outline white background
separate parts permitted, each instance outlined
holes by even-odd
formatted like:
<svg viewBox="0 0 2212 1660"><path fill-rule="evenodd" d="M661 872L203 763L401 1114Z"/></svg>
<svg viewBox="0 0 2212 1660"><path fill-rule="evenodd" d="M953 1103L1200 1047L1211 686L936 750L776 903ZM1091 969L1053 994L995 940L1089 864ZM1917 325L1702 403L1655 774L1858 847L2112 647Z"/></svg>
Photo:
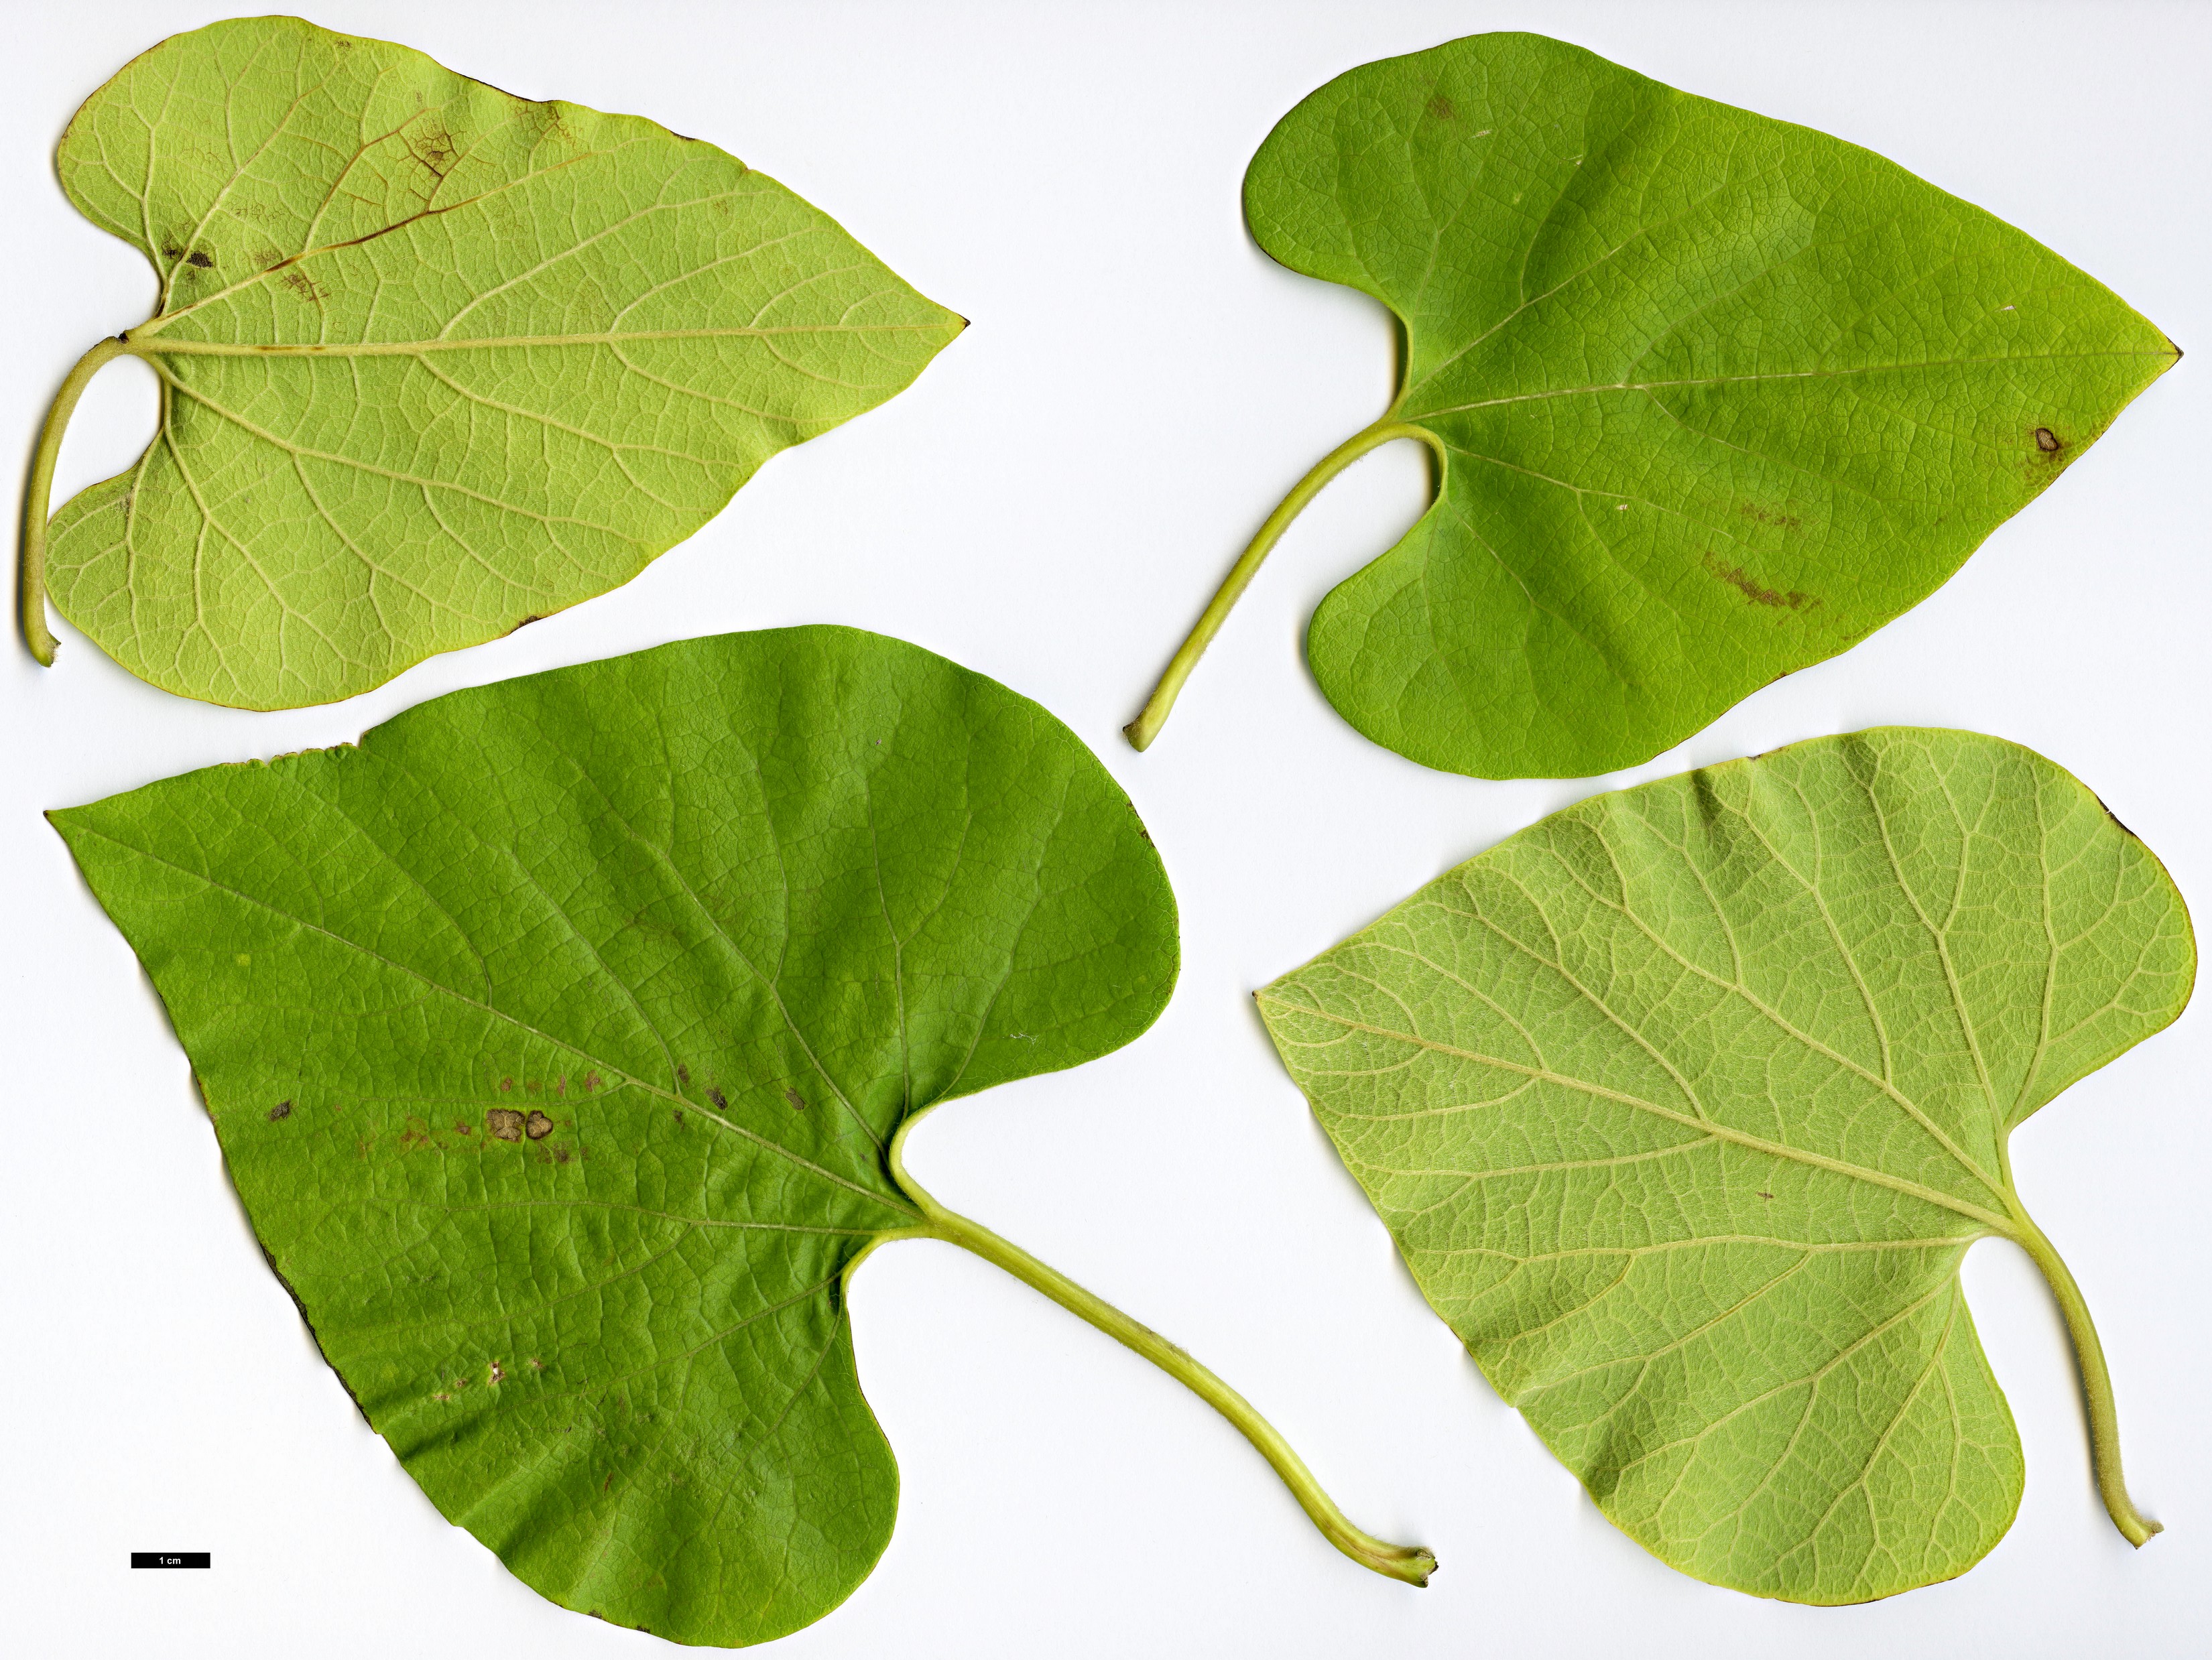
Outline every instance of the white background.
<svg viewBox="0 0 2212 1660"><path fill-rule="evenodd" d="M1357 1521L1436 1549L1443 1571L1425 1593L1364 1573L1325 1546L1251 1451L1183 1390L988 1266L937 1244L886 1248L855 1281L862 1375L904 1472L897 1536L856 1596L777 1651L799 1657L1240 1655L2175 1656L2204 1651L2212 1585L2212 1208L2204 1203L2212 1020L2203 1008L2049 1106L2015 1141L2019 1185L2084 1285L2112 1357L2134 1493L2169 1531L2134 1553L2098 1506L2070 1359L2052 1304L2024 1257L1991 1242L1967 1260L1969 1295L2027 1449L2027 1491L2012 1533L1966 1578L1871 1606L1827 1611L1757 1601L1677 1575L1615 1532L1431 1317L1269 1048L1247 996L1461 859L1588 791L1871 724L1956 724L2021 740L2078 772L2212 908L2206 639L2212 364L2185 361L1932 599L1848 655L1776 684L1651 765L1603 781L1491 784L1427 772L1360 739L1318 696L1298 646L1323 592L1391 542L1423 505L1422 459L1400 445L1340 478L1286 537L1146 756L1116 735L1245 536L1301 472L1388 402L1392 336L1376 305L1273 266L1244 233L1237 190L1254 147L1299 96L1352 65L1492 27L1544 29L1678 86L1860 142L2021 227L2111 285L2185 348L2212 347L2207 177L2212 161L2212 10L2181 5L1444 4L582 4L325 0L317 21L405 42L514 92L641 113L727 148L823 206L922 291L974 320L908 394L769 465L717 521L622 591L339 706L266 716L196 706L135 682L66 627L55 670L0 643L0 1043L8 1079L0 1228L0 1645L25 1656L645 1656L667 1646L544 1602L430 1508L324 1366L246 1228L162 1012L40 815L202 765L335 742L440 692L702 633L830 620L913 639L1045 702L1106 758L1152 828L1181 898L1186 965L1173 1005L1149 1035L1109 1059L949 1107L909 1150L925 1184L1194 1349L1273 1418ZM83 348L146 315L153 284L140 257L77 217L52 180L50 151L76 104L135 52L225 13L194 3L15 3L0 58L0 466L26 459L47 397ZM128 361L102 373L70 433L54 500L128 463L151 427L152 377ZM211 1573L131 1572L130 1550L210 1549Z"/></svg>

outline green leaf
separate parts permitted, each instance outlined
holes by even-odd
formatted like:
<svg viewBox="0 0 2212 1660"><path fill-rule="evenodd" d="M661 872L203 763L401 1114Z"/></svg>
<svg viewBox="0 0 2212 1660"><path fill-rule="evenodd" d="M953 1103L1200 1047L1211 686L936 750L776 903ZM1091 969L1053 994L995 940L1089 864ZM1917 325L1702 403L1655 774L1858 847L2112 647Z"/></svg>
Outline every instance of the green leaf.
<svg viewBox="0 0 2212 1660"><path fill-rule="evenodd" d="M1434 505L1397 546L1334 590L1313 617L1308 655L1324 694L1363 734L1425 765L1486 777L1590 776L1650 759L1775 678L1839 652L1933 592L1993 529L2043 491L2179 353L2111 292L2020 232L1852 144L1669 88L1561 41L1499 33L1359 67L1310 94L1273 130L1247 173L1244 209L1260 245L1291 270L1359 289L1387 305L1404 330L1401 385L1388 413L1320 463L1261 530L1129 734L1139 748L1151 742L1189 669L1275 538L1331 476L1383 442L1410 436L1433 451L1439 479Z"/></svg>
<svg viewBox="0 0 2212 1660"><path fill-rule="evenodd" d="M1164 1006L1177 967L1175 906L1163 869L1127 799L1080 742L1035 704L915 647L849 630L811 628L700 640L433 700L340 748L199 772L53 816L99 898L140 954L184 1041L254 1229L364 1412L436 1505L548 1597L684 1641L732 1644L774 1638L825 1613L865 1578L890 1536L897 1472L858 1385L841 1281L876 1239L925 1223L886 1159L894 1133L939 1102L1098 1057L1137 1036Z"/></svg>
<svg viewBox="0 0 2212 1660"><path fill-rule="evenodd" d="M51 585L60 611L133 674L185 695L258 709L316 704L368 690L431 654L481 642L621 585L708 521L766 460L901 391L963 324L908 287L823 214L723 151L637 118L511 97L407 49L277 17L227 21L168 39L132 62L86 101L60 143L58 170L72 202L92 221L146 251L161 284L155 317L90 353L58 397L36 464L25 545L25 629L49 662L40 589L46 494L62 428L86 379L114 355L138 355L161 379L159 433L132 469L75 497L51 524Z"/></svg>
<svg viewBox="0 0 2212 1660"><path fill-rule="evenodd" d="M1710 1582L1809 1603L1862 1602L1960 1574L1996 1544L2018 1506L2023 1465L2009 1411L1983 1355L1957 1275L1970 1244L1993 1236L2021 1244L2053 1286L2081 1360L2103 1497L2133 1543L2157 1530L2126 1499L2106 1365L2079 1288L2016 1195L2006 1150L2010 1131L2062 1090L2175 1019L2190 996L2196 953L2185 907L2160 863L2071 775L2023 748L1971 733L1892 729L1828 739L1583 801L1449 873L1364 930L1259 994L1274 1042L1435 1309L1615 1524L1667 1562Z"/></svg>
<svg viewBox="0 0 2212 1660"><path fill-rule="evenodd" d="M939 1102L1102 1056L1144 1031L1166 1002L1178 965L1175 900L1128 799L1075 736L1035 704L915 646L849 629L811 627L702 639L434 699L343 748L199 772L51 816L168 1007L258 1239L363 1412L437 1506L550 1598L687 1643L750 1644L795 1630L834 1607L869 1572L892 1528L897 1471L858 1385L843 1287L860 1260L886 1238L935 1237L976 1251L1158 1365L1221 1411L1268 1458L1332 1543L1375 1571L1419 1584L1434 1559L1353 1528L1253 1408L1189 1355L919 1188L899 1157L905 1133Z"/></svg>

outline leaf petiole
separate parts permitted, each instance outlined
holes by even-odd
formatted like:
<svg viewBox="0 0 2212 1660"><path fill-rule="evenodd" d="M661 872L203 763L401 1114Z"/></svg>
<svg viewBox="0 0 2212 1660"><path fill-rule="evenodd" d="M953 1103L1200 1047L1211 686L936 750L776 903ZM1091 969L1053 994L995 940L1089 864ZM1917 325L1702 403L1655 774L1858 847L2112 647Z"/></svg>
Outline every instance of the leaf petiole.
<svg viewBox="0 0 2212 1660"><path fill-rule="evenodd" d="M2090 1429L2093 1463L2100 1495L2116 1527L2133 1547L2140 1548L2162 1530L2162 1524L2140 1514L2125 1488L2118 1439L2117 1413L2109 1370L2083 1294L2051 1241L2033 1221L2017 1212L2019 1227L2012 1234L2041 1272L2057 1300L2074 1348Z"/></svg>
<svg viewBox="0 0 2212 1660"><path fill-rule="evenodd" d="M1304 476L1268 517L1235 564L1169 664L1139 718L1123 729L1129 743L1139 751L1146 750L1157 736L1189 675L1277 541L1314 497L1342 470L1372 451L1398 438L1424 440L1442 461L1442 442L1428 428L1386 415L1328 454Z"/></svg>
<svg viewBox="0 0 2212 1660"><path fill-rule="evenodd" d="M45 568L52 482L64 433L84 389L102 366L132 350L125 336L104 338L79 360L57 392L38 439L25 496L20 551L21 626L27 645L40 664L51 667L58 645L45 620Z"/></svg>
<svg viewBox="0 0 2212 1660"><path fill-rule="evenodd" d="M1294 1450L1247 1400L1190 1354L988 1228L941 1206L907 1173L902 1160L902 1141L922 1114L915 1114L899 1127L889 1147L889 1163L893 1179L924 1216L927 1226L884 1237L931 1237L962 1246L1007 1272L1168 1372L1220 1413L1272 1465L1311 1521L1338 1549L1365 1568L1419 1587L1425 1586L1437 1563L1425 1548L1396 1546L1378 1539L1355 1526L1328 1495Z"/></svg>

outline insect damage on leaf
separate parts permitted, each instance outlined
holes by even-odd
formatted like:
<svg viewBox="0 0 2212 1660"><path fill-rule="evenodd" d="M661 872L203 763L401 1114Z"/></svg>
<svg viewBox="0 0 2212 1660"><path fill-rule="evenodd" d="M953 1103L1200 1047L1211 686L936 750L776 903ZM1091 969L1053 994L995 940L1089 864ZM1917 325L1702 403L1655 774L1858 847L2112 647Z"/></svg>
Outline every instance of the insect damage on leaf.
<svg viewBox="0 0 2212 1660"><path fill-rule="evenodd" d="M2071 775L2021 748L1970 733L1892 729L1823 740L1583 801L1458 868L1258 997L1276 1046L1437 1312L1617 1525L1668 1562L1710 1582L1804 1602L1863 1602L1962 1573L2007 1531L2022 1493L2021 1449L1962 1296L1958 1269L1977 1239L2018 1242L2051 1283L2080 1357L2101 1492L2116 1524L2137 1545L2156 1530L2126 1496L2110 1380L2082 1294L2012 1184L2008 1134L2068 1086L2174 1020L2190 996L2196 956L2186 908L2160 863Z"/></svg>
<svg viewBox="0 0 2212 1660"><path fill-rule="evenodd" d="M23 553L24 625L35 652L51 661L44 597L126 669L174 693L251 708L295 707L364 692L429 655L491 639L622 584L711 518L767 459L897 394L964 325L913 290L819 210L720 149L636 118L520 99L447 70L419 52L280 17L229 21L168 39L131 63L78 111L57 155L63 185L86 217L146 251L161 284L155 317L88 354L59 395L36 457ZM46 517L60 432L90 374L118 355L140 356L161 379L159 429L137 463Z"/></svg>
<svg viewBox="0 0 2212 1660"><path fill-rule="evenodd" d="M264 1247L362 1409L436 1505L548 1597L686 1643L749 1644L797 1629L837 1604L866 1574L890 1533L897 1474L858 1382L843 1287L853 1267L885 1237L935 1237L984 1255L1198 1389L1273 1462L1334 1544L1371 1569L1419 1584L1434 1560L1354 1530L1251 1408L1186 1354L926 1194L902 1170L903 1133L939 1102L1096 1058L1137 1036L1164 1006L1177 971L1176 909L1162 865L1110 777L1072 732L1033 703L913 645L820 627L703 639L434 699L341 748L200 772L52 816L96 894L140 955L201 1078L232 1177Z"/></svg>
<svg viewBox="0 0 2212 1660"><path fill-rule="evenodd" d="M1278 536L1329 477L1400 437L1426 444L1438 463L1436 500L1398 545L1336 587L1315 613L1306 645L1318 684L1342 716L1370 738L1425 765L1485 777L1590 776L1650 759L1780 676L1839 652L1933 592L1992 530L2041 492L2179 353L2110 291L2019 231L1853 144L1668 88L1578 48L1539 36L1498 33L1356 68L1304 99L1271 132L1247 172L1243 206L1260 245L1293 271L1358 288L1386 304L1405 330L1400 386L1385 415L1318 463L1261 528L1127 733L1139 749L1153 741L1186 676Z"/></svg>

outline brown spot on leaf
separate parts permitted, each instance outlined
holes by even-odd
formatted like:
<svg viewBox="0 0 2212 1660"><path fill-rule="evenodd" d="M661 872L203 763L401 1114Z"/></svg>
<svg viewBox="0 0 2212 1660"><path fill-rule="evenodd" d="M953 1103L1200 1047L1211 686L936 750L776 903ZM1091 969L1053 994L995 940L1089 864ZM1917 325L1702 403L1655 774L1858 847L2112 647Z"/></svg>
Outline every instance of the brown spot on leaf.
<svg viewBox="0 0 2212 1660"><path fill-rule="evenodd" d="M582 1081L582 1088L588 1093L600 1087L602 1081L599 1075L594 1071L586 1074Z"/></svg>
<svg viewBox="0 0 2212 1660"><path fill-rule="evenodd" d="M2033 436L2038 449L2045 454L2055 454L2063 447L2063 441L2047 427L2039 427L2034 429Z"/></svg>
<svg viewBox="0 0 2212 1660"><path fill-rule="evenodd" d="M1431 98L1426 106L1428 113L1434 118L1443 121L1449 121L1455 118L1456 110L1453 100L1447 96L1439 94Z"/></svg>
<svg viewBox="0 0 2212 1660"><path fill-rule="evenodd" d="M514 1109L493 1108L486 1112L486 1128L489 1133L498 1139L512 1142L520 1142L523 1136L526 1116L520 1112Z"/></svg>
<svg viewBox="0 0 2212 1660"><path fill-rule="evenodd" d="M1763 586L1740 566L1729 565L1709 554L1705 563L1712 573L1738 589L1752 603L1766 607L1796 611L1820 603L1816 597L1799 591L1784 591Z"/></svg>
<svg viewBox="0 0 2212 1660"><path fill-rule="evenodd" d="M1802 528L1802 519L1797 516L1760 508L1750 502L1740 504L1739 513L1759 522L1790 530Z"/></svg>
<svg viewBox="0 0 2212 1660"><path fill-rule="evenodd" d="M676 1069L678 1079L680 1086L688 1087L690 1081L690 1075L686 1065L679 1063Z"/></svg>
<svg viewBox="0 0 2212 1660"><path fill-rule="evenodd" d="M502 1077L498 1087L502 1093L511 1092L514 1087L514 1081L511 1077Z"/></svg>
<svg viewBox="0 0 2212 1660"><path fill-rule="evenodd" d="M544 619L541 614L525 615L508 630L509 633L519 631L522 628Z"/></svg>
<svg viewBox="0 0 2212 1660"><path fill-rule="evenodd" d="M185 257L185 263L193 267L202 270L212 269L216 262L213 256L202 250L195 249Z"/></svg>
<svg viewBox="0 0 2212 1660"><path fill-rule="evenodd" d="M439 129L414 134L406 142L411 157L434 178L441 180L451 170L458 151L449 133Z"/></svg>
<svg viewBox="0 0 2212 1660"><path fill-rule="evenodd" d="M493 1359L488 1364L488 1382L495 1386L503 1382L506 1376L505 1371L498 1360Z"/></svg>
<svg viewBox="0 0 2212 1660"><path fill-rule="evenodd" d="M785 1098L789 1105L796 1111L805 1111L807 1103L799 1092L793 1088L787 1087L783 1092Z"/></svg>
<svg viewBox="0 0 2212 1660"><path fill-rule="evenodd" d="M301 299L309 303L319 306L324 299L323 291L304 271L295 266L285 268L281 279L285 286Z"/></svg>
<svg viewBox="0 0 2212 1660"><path fill-rule="evenodd" d="M270 1122L277 1122L288 1118L293 1111L293 1102L288 1099L279 1102L268 1112L267 1118Z"/></svg>
<svg viewBox="0 0 2212 1660"><path fill-rule="evenodd" d="M719 1088L710 1087L708 1093L710 1100L718 1110L727 1111L729 1103Z"/></svg>
<svg viewBox="0 0 2212 1660"><path fill-rule="evenodd" d="M526 1133L532 1141L542 1140L551 1132L554 1127L554 1121L541 1112L533 1111L529 1114L526 1122Z"/></svg>

